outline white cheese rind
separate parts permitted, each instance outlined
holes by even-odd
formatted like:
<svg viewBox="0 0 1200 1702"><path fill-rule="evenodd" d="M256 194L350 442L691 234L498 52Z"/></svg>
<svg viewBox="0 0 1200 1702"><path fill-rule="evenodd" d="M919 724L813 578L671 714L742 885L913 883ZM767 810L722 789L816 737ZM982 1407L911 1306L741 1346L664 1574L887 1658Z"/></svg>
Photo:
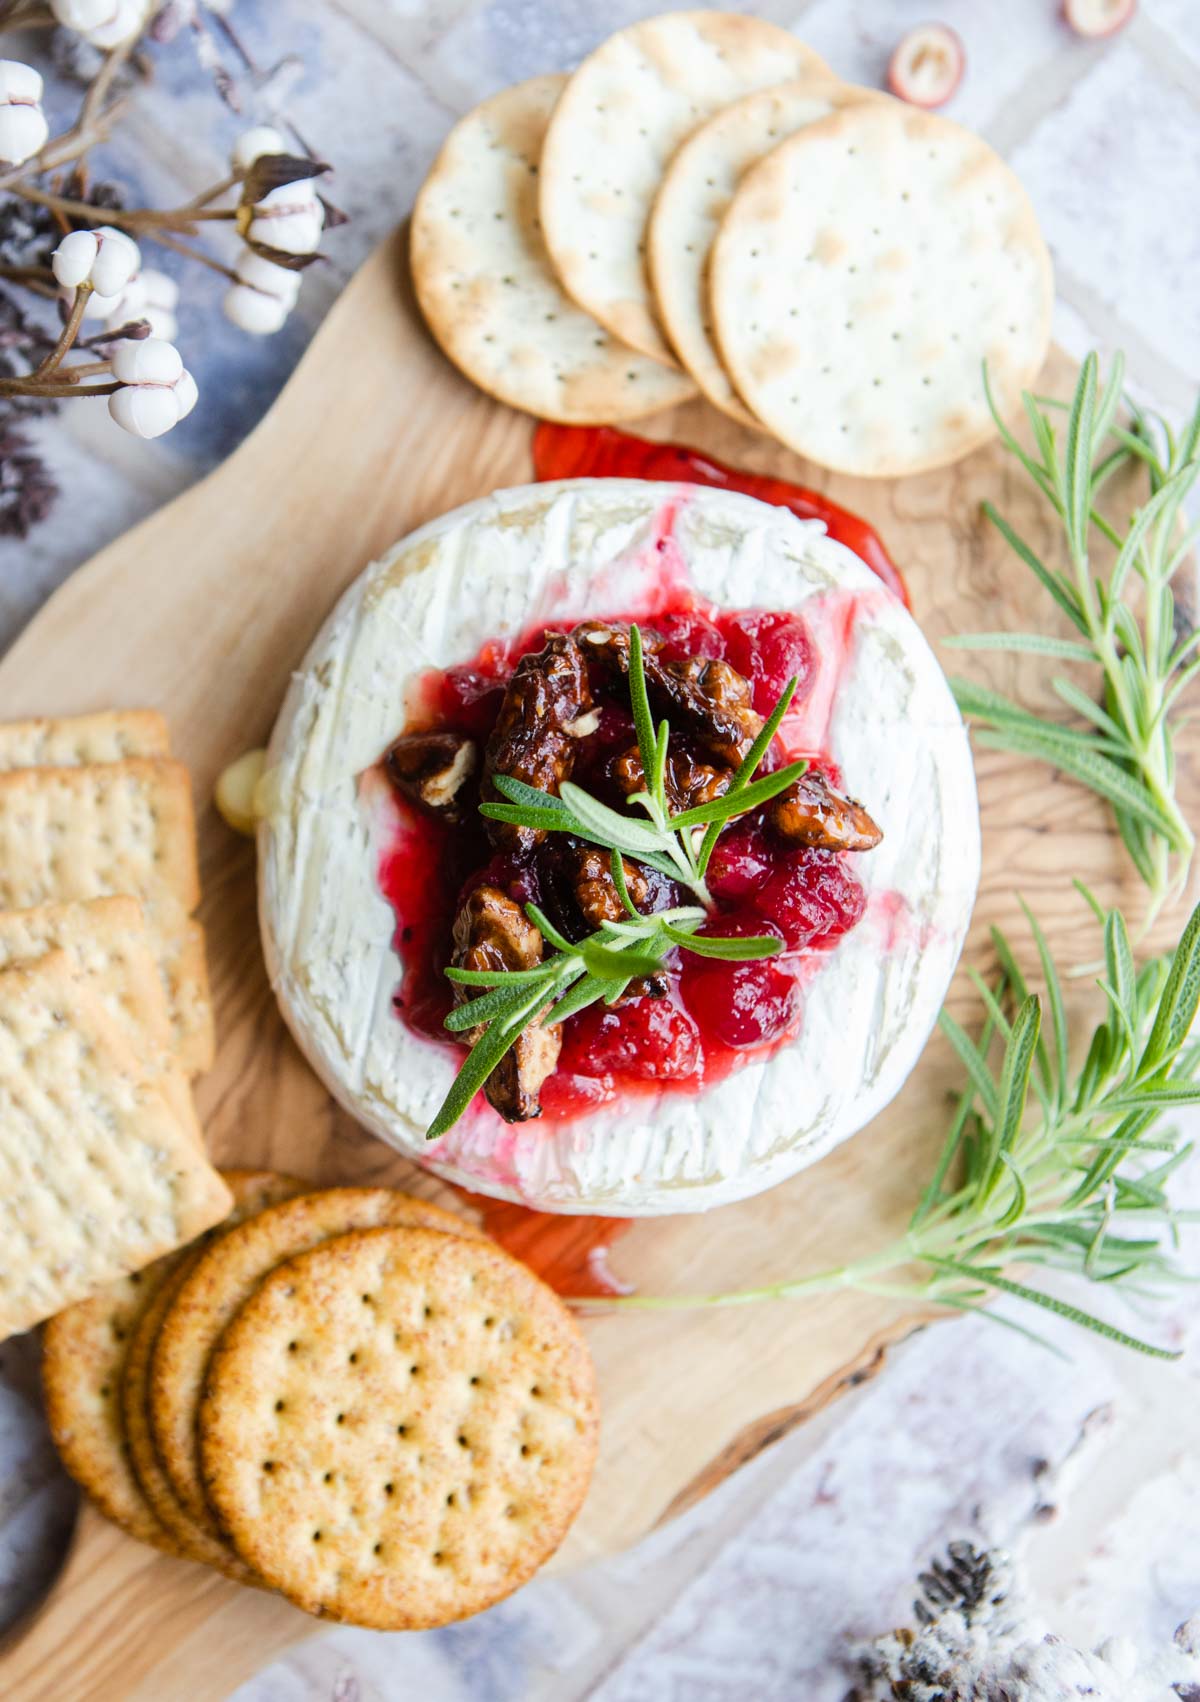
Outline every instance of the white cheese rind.
<svg viewBox="0 0 1200 1702"><path fill-rule="evenodd" d="M259 828L260 910L267 964L282 1010L302 1050L338 1100L370 1130L452 1181L546 1210L632 1216L707 1209L766 1189L811 1163L873 1118L897 1092L924 1048L961 949L979 878L979 827L973 768L965 731L943 675L914 621L858 559L812 523L735 493L623 480L579 480L502 491L424 526L356 580L332 612L291 683L270 744L267 816ZM796 609L807 616L826 668L801 718L827 727L791 728L798 749L814 731L886 833L882 846L852 862L870 900L864 921L829 954L804 995L803 1025L795 1042L700 1094L652 1093L569 1122L506 1126L486 1107L431 1145L423 1134L454 1076L455 1055L409 1031L391 1008L403 968L391 945L394 917L376 881L393 807L384 786L360 783L404 724L410 690L420 674L469 659L487 639L517 634L534 624L636 611L672 563L700 598L726 608ZM855 613L846 665L837 667L849 608ZM841 676L826 717L827 684Z"/></svg>

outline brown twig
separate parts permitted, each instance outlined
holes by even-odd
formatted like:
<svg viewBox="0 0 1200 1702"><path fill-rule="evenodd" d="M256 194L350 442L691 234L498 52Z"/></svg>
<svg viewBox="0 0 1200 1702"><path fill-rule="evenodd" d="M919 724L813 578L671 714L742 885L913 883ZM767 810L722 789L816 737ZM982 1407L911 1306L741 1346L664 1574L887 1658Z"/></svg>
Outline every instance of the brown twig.
<svg viewBox="0 0 1200 1702"><path fill-rule="evenodd" d="M57 370L75 339L83 320L88 299L93 291L93 286L86 281L77 287L73 303L56 344L32 375L34 384L47 378Z"/></svg>
<svg viewBox="0 0 1200 1702"><path fill-rule="evenodd" d="M201 250L193 248L171 236L166 231L158 230L145 233L150 240L180 255L204 265L235 283L240 281L234 270Z"/></svg>
<svg viewBox="0 0 1200 1702"><path fill-rule="evenodd" d="M53 281L53 276L49 269L41 267L0 264L0 277L20 284L25 288L48 299L57 299L58 290Z"/></svg>
<svg viewBox="0 0 1200 1702"><path fill-rule="evenodd" d="M49 384L35 382L31 379L0 378L0 396L30 396L49 399L65 399L78 396L95 396L110 395L123 387L117 380L104 385L75 385L68 382Z"/></svg>
<svg viewBox="0 0 1200 1702"><path fill-rule="evenodd" d="M66 197L22 183L12 186L12 194L73 218L104 223L150 235L158 228L171 229L187 235L195 234L193 223L207 221L231 221L237 218L237 209L187 208L160 210L147 208L119 209L96 206L88 202Z"/></svg>

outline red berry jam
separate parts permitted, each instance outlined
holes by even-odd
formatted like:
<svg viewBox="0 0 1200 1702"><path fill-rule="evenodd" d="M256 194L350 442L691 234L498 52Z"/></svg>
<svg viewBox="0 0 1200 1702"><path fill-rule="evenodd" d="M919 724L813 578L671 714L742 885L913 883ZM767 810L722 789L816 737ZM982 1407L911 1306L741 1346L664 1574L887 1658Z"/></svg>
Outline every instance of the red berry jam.
<svg viewBox="0 0 1200 1702"><path fill-rule="evenodd" d="M779 956L745 963L702 957L685 951L668 960L666 996L634 998L613 1009L599 1002L567 1020L558 1068L541 1090L542 1115L547 1122L577 1117L627 1095L667 1090L692 1093L793 1039L802 1026L804 998L819 959L862 919L866 899L849 857L791 847L775 835L762 808L728 825L719 839L708 873L715 911L701 932L718 938L771 935L783 942ZM396 800L397 833L380 866L379 881L396 914L395 946L405 968L395 1002L398 1015L412 1030L461 1052L442 1026L453 1002L444 970L451 958L451 923L465 894L485 880L522 904L535 901L555 914L554 860L532 853L496 854L475 811L452 829ZM667 608L658 597L650 616L637 616L664 638L666 659L724 658L753 682L757 711L768 714L794 674L799 725L818 670L811 632L799 615L758 610L722 611L675 591ZM489 643L470 662L423 677L410 725L467 733L484 744L498 715L506 681L522 654L542 647L546 629L537 628L509 644ZM617 701L605 700L597 729L582 743L573 778L611 805L622 803L611 774L612 763L636 741L629 709ZM690 902L686 891L649 871L648 910ZM790 759L777 740L763 770Z"/></svg>

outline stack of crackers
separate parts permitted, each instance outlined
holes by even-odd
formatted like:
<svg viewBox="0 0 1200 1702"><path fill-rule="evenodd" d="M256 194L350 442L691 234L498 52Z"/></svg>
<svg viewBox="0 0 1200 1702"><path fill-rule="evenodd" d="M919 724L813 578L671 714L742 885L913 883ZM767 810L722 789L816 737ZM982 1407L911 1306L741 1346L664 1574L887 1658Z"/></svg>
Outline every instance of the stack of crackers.
<svg viewBox="0 0 1200 1702"><path fill-rule="evenodd" d="M701 393L717 408L826 467L864 476L896 476L955 461L995 431L982 376L985 362L996 408L1007 415L1039 372L1048 346L1053 289L1050 261L1030 203L1014 174L982 139L938 116L839 80L807 46L778 26L744 15L680 11L634 24L609 38L570 76L540 76L485 101L451 132L418 198L412 222L412 266L418 298L432 332L450 358L480 387L512 406L567 424L610 424L643 416Z"/></svg>
<svg viewBox="0 0 1200 1702"><path fill-rule="evenodd" d="M586 1493L597 1443L594 1373L580 1330L558 1297L469 1223L426 1202L387 1189L335 1188L313 1193L291 1176L236 1170L224 1176L236 1204L227 1222L189 1251L172 1256L53 1319L44 1336L44 1381L50 1425L66 1465L104 1513L132 1534L174 1555L207 1562L240 1582L274 1589L308 1612L384 1630L437 1626L485 1608L525 1582L559 1545Z"/></svg>
<svg viewBox="0 0 1200 1702"><path fill-rule="evenodd" d="M194 825L188 771L170 756L166 723L155 712L135 711L0 724L0 1339L23 1329L181 1245L226 1215L231 1195L207 1160L191 1097L189 1078L212 1062L213 1034L202 931L192 915L199 896Z"/></svg>

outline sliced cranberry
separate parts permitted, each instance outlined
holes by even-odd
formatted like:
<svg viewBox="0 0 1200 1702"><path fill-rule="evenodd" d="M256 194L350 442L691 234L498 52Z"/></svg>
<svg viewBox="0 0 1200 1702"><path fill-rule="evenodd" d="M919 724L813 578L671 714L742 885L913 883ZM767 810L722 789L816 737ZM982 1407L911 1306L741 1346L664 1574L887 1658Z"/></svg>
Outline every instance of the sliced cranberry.
<svg viewBox="0 0 1200 1702"><path fill-rule="evenodd" d="M695 611L686 610L655 617L653 625L662 640L660 655L664 661L685 661L694 657L713 659L724 658L726 649L725 640L719 628L709 619Z"/></svg>
<svg viewBox="0 0 1200 1702"><path fill-rule="evenodd" d="M439 679L439 709L444 724L461 730L477 738L487 738L495 724L504 696L506 678L472 665L449 668Z"/></svg>
<svg viewBox="0 0 1200 1702"><path fill-rule="evenodd" d="M791 972L775 957L741 963L705 958L685 952L682 959L681 993L686 1006L699 1023L702 1034L734 1050L752 1049L778 1038L795 1021L800 993ZM738 911L712 920L701 930L705 936L726 938L765 934L780 937L780 930L752 912Z"/></svg>
<svg viewBox="0 0 1200 1702"><path fill-rule="evenodd" d="M751 903L760 914L777 927L790 951L812 946L830 946L858 923L864 913L866 898L862 886L837 854L823 851L805 850L786 856L770 879L752 896Z"/></svg>
<svg viewBox="0 0 1200 1702"><path fill-rule="evenodd" d="M559 1068L570 1073L594 1077L616 1075L638 1080L681 1079L694 1074L702 1059L699 1029L690 1015L667 998L645 998L633 999L626 1005L613 1009L601 1004L593 1005L568 1022Z"/></svg>
<svg viewBox="0 0 1200 1702"><path fill-rule="evenodd" d="M803 701L811 688L815 671L815 661L811 640L805 622L795 614L749 611L732 616L726 623L726 660L752 683L754 694L754 708L762 715L769 715L793 675L797 678L796 701Z"/></svg>
<svg viewBox="0 0 1200 1702"><path fill-rule="evenodd" d="M778 847L768 841L762 822L755 815L735 822L723 830L714 849L707 876L708 885L714 897L726 902L735 902L757 891L769 878L779 859Z"/></svg>
<svg viewBox="0 0 1200 1702"><path fill-rule="evenodd" d="M939 22L919 25L907 33L896 46L888 65L887 82L889 90L900 99L919 107L929 109L940 107L950 99L961 81L965 66L965 54L961 40L953 30Z"/></svg>

